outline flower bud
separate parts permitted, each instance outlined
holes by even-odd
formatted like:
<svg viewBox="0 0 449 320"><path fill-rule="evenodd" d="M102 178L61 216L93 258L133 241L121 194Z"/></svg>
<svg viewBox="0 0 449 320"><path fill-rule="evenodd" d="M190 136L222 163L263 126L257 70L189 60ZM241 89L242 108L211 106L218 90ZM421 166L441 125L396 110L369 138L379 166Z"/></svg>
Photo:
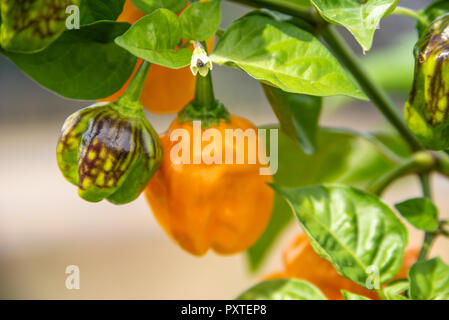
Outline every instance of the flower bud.
<svg viewBox="0 0 449 320"><path fill-rule="evenodd" d="M64 123L57 148L57 159L59 167L66 179L78 187L79 196L88 201L97 202L105 199L116 204L125 204L136 199L145 187L161 162L163 153L158 135L142 114L131 112L124 112L125 108L117 103L98 104L78 111L70 116Z"/></svg>
<svg viewBox="0 0 449 320"><path fill-rule="evenodd" d="M449 14L434 21L427 29L415 47L415 57L416 61L413 87L405 107L405 118L409 127L420 140L426 148L438 150L449 149L449 122L448 118L449 112Z"/></svg>
<svg viewBox="0 0 449 320"><path fill-rule="evenodd" d="M14 52L25 53L32 53L42 50L59 37L66 28L66 19L68 16L66 12L67 7L71 5L79 5L80 0L36 0L32 1L26 0L0 0L1 14L0 45L6 50Z"/></svg>

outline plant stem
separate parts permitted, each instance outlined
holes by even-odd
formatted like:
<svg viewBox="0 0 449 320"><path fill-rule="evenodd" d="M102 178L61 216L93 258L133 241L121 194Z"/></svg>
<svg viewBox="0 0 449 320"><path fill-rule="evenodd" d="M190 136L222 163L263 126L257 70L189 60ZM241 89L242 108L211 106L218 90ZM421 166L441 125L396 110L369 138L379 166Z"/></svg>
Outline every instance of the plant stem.
<svg viewBox="0 0 449 320"><path fill-rule="evenodd" d="M423 150L417 138L413 135L404 122L395 103L391 99L371 78L364 69L356 56L332 25L327 25L323 30L322 36L346 68L355 78L364 92L397 130L408 143L413 151Z"/></svg>
<svg viewBox="0 0 449 320"><path fill-rule="evenodd" d="M441 220L440 222L439 229L439 233L444 236L447 237L449 237L449 231L444 228L447 226L449 226L449 221L447 220Z"/></svg>
<svg viewBox="0 0 449 320"><path fill-rule="evenodd" d="M418 261L422 261L427 259L429 253L434 241L435 240L437 235L436 233L432 233L426 232L424 238L423 244L420 251L417 262Z"/></svg>
<svg viewBox="0 0 449 320"><path fill-rule="evenodd" d="M426 173L422 173L419 175L422 191L423 196L430 199L432 198L430 180L430 176L429 172L424 172Z"/></svg>
<svg viewBox="0 0 449 320"><path fill-rule="evenodd" d="M406 16L410 17L425 25L429 24L428 23L427 19L426 19L421 15L417 12L409 8L404 7L400 6L397 6L395 10L394 10L392 14Z"/></svg>
<svg viewBox="0 0 449 320"><path fill-rule="evenodd" d="M435 160L431 154L426 152L419 152L414 154L411 158L407 160L402 164L395 168L389 172L382 176L371 185L368 189L373 194L380 196L389 185L396 180L407 175L414 174L419 174L427 172L431 170L435 165Z"/></svg>
<svg viewBox="0 0 449 320"><path fill-rule="evenodd" d="M198 106L203 110L207 110L216 108L216 101L214 93L213 83L212 80L211 71L210 69L205 78L198 73L196 77L195 101L195 105ZM201 45L208 55L207 45L205 42L201 42Z"/></svg>
<svg viewBox="0 0 449 320"><path fill-rule="evenodd" d="M286 0L288 1L276 0L228 0L228 1L250 6L254 8L264 8L277 11L285 14L298 17L303 19L311 23L315 22L314 21L313 16L310 11L303 7L297 4L292 1Z"/></svg>
<svg viewBox="0 0 449 320"><path fill-rule="evenodd" d="M143 88L147 74L151 65L149 62L144 60L128 86L126 91L124 95L122 96L127 96L128 99L135 101L139 101Z"/></svg>
<svg viewBox="0 0 449 320"><path fill-rule="evenodd" d="M213 84L212 85L211 71L204 77L198 74L197 76L196 85L195 101L195 105L199 106L203 109L207 110L208 109L214 109L216 106L216 100L214 95Z"/></svg>
<svg viewBox="0 0 449 320"><path fill-rule="evenodd" d="M423 243L418 257L418 261L426 260L430 251L431 248L438 234L435 232L425 232ZM420 174L420 181L421 183L423 196L428 198L430 199L432 198L430 181L430 177L429 173L422 173L424 174Z"/></svg>
<svg viewBox="0 0 449 320"><path fill-rule="evenodd" d="M127 109L132 112L143 112L143 107L139 101L151 63L144 60L140 66L138 70L132 79L125 92L118 100L120 106Z"/></svg>

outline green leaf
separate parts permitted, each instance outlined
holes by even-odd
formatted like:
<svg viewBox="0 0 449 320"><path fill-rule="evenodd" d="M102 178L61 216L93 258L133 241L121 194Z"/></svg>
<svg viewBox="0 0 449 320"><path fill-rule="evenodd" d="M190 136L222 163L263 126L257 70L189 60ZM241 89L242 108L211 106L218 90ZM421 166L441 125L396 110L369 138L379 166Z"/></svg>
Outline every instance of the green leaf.
<svg viewBox="0 0 449 320"><path fill-rule="evenodd" d="M288 135L293 141L298 142L306 154L310 154L314 152L316 148L316 135L318 128L318 124L322 106L322 98L320 97L288 93L274 87L263 85L263 89L274 112L279 120L282 131Z"/></svg>
<svg viewBox="0 0 449 320"><path fill-rule="evenodd" d="M365 95L361 92L335 58L321 42L313 35L289 23L275 20L267 16L261 15L250 15L238 20L231 25L220 39L215 50L211 56L212 61L218 64L235 67L244 71L254 78L268 84L279 88L286 92L296 93L320 96L346 95L361 99L366 99Z"/></svg>
<svg viewBox="0 0 449 320"><path fill-rule="evenodd" d="M346 300L372 300L372 299L356 294L349 292L345 290L340 291L342 292L345 301Z"/></svg>
<svg viewBox="0 0 449 320"><path fill-rule="evenodd" d="M408 298L400 294L409 290L409 281L407 280L396 280L386 286L383 290L384 295L387 300L409 300Z"/></svg>
<svg viewBox="0 0 449 320"><path fill-rule="evenodd" d="M165 9L158 9L151 14L137 21L126 33L116 39L116 43L136 56L152 63L170 68L177 69L184 67L190 64L192 55L192 51L186 48L178 50L174 50L175 46L181 41L181 29L178 17L172 11Z"/></svg>
<svg viewBox="0 0 449 320"><path fill-rule="evenodd" d="M182 10L187 4L189 0L132 0L135 6L141 11L147 14L150 14L157 10L162 8L170 10L174 12L178 12Z"/></svg>
<svg viewBox="0 0 449 320"><path fill-rule="evenodd" d="M327 129L320 129L317 134L317 146L314 154L308 155L293 141L281 131L278 140L278 170L274 176L274 183L291 188L323 183L344 183L363 188L367 186L381 175L391 170L395 165L387 154L389 152L387 148L380 148L378 144L359 135L346 131ZM269 253L276 240L289 223L294 219L290 208L287 203L280 195L276 194L271 219L265 231L255 244L246 252L250 270L254 272L258 270ZM267 149L271 151L270 137L267 137ZM396 147L396 142L391 144ZM275 127L264 127L269 129Z"/></svg>
<svg viewBox="0 0 449 320"><path fill-rule="evenodd" d="M182 36L184 39L193 40L204 41L212 37L216 32L221 22L221 12L220 8L221 0L214 0L206 2L196 2L189 6L180 16L180 20L182 31Z"/></svg>
<svg viewBox="0 0 449 320"><path fill-rule="evenodd" d="M114 43L114 38L126 31L131 26L127 23L108 22L104 21L81 27L79 30L68 30L56 41L43 51L33 54L18 54L7 52L2 52L23 71L41 85L67 98L93 100L107 97L119 90L132 74L137 59Z"/></svg>
<svg viewBox="0 0 449 320"><path fill-rule="evenodd" d="M424 24L420 22L418 22L417 27L419 35L420 34L422 34L428 26L428 25L441 16L446 14L449 13L449 2L446 0L439 0L441 1L436 1L431 4L427 7L419 12L423 17L427 19L428 24Z"/></svg>
<svg viewBox="0 0 449 320"><path fill-rule="evenodd" d="M372 44L375 31L378 27L380 20L392 12L398 4L398 0L315 0L311 0L311 2L324 19L331 23L341 25L350 31L365 51L370 50Z"/></svg>
<svg viewBox="0 0 449 320"><path fill-rule="evenodd" d="M440 258L433 258L433 259L416 263L409 269L410 293L411 298L415 300L449 300L449 266L444 263Z"/></svg>
<svg viewBox="0 0 449 320"><path fill-rule="evenodd" d="M301 280L293 279L284 279L282 280L271 280L262 282L254 286L240 295L236 300L328 300L321 291L310 283Z"/></svg>
<svg viewBox="0 0 449 320"><path fill-rule="evenodd" d="M422 230L430 232L435 231L438 227L438 211L436 207L430 199L426 198L413 198L397 204L395 206L400 213L406 220L408 222L416 228Z"/></svg>
<svg viewBox="0 0 449 320"><path fill-rule="evenodd" d="M318 185L302 188L288 189L275 184L274 189L288 201L296 215L301 226L308 236L316 252L322 257L329 261L341 275L367 288L367 282L375 277L379 284L390 281L399 271L402 265L402 258L408 242L408 233L406 228L395 215L392 210L377 197L351 187L340 185Z"/></svg>
<svg viewBox="0 0 449 320"><path fill-rule="evenodd" d="M126 0L82 0L80 7L80 24L85 25L93 23L97 21L106 20L113 21L117 20L117 19L122 12Z"/></svg>

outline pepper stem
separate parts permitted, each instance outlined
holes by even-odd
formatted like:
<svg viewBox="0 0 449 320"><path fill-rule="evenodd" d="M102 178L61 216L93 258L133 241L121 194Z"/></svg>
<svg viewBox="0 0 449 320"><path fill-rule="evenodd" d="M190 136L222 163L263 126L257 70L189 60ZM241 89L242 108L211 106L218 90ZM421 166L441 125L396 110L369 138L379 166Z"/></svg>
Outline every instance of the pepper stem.
<svg viewBox="0 0 449 320"><path fill-rule="evenodd" d="M143 110L143 106L139 102L143 89L148 72L151 65L149 62L144 60L140 66L138 70L132 79L125 92L119 99L118 101L123 105L130 109L137 111Z"/></svg>
<svg viewBox="0 0 449 320"><path fill-rule="evenodd" d="M195 59L196 57L194 52L192 59L191 71L196 75L196 82L195 97L178 115L178 123L189 122L196 120L200 120L202 124L202 128L205 129L219 124L221 120L230 121L229 113L221 102L215 98L211 72L212 66L210 61L202 61L204 60L208 60L201 56L198 61L202 63L201 66ZM195 50L200 49L199 55L207 55L206 45L204 42L200 43L196 40L195 45ZM203 68L203 67L207 69L198 70L195 68Z"/></svg>
<svg viewBox="0 0 449 320"><path fill-rule="evenodd" d="M213 110L216 106L216 101L212 82L211 71L204 77L198 74L196 82L195 101L194 105L197 109L206 110Z"/></svg>
<svg viewBox="0 0 449 320"><path fill-rule="evenodd" d="M208 70L207 75L203 76L198 72L196 78L196 84L194 104L197 110L203 110L203 111L215 109L217 103L215 98L211 72L212 71ZM195 47L198 47L205 51L206 54L208 54L207 50L207 46L205 42L201 42L195 41Z"/></svg>

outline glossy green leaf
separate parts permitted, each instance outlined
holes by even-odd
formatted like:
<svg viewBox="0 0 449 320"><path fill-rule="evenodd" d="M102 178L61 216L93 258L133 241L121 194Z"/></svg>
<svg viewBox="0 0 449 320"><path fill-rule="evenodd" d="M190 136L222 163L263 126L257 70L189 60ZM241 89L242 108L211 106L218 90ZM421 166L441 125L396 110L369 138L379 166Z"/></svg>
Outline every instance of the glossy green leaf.
<svg viewBox="0 0 449 320"><path fill-rule="evenodd" d="M66 98L92 100L104 98L118 91L130 77L137 61L135 57L115 44L114 39L126 31L129 27L129 23L122 23L102 21L82 27L78 30L68 30L56 41L43 51L33 54L18 54L7 52L2 52L23 71L41 85Z"/></svg>
<svg viewBox="0 0 449 320"><path fill-rule="evenodd" d="M422 34L428 26L428 25L439 17L448 13L449 13L449 2L446 0L440 0L432 3L427 7L419 12L427 21L427 25L420 22L418 22L417 27L419 34Z"/></svg>
<svg viewBox="0 0 449 320"><path fill-rule="evenodd" d="M116 43L136 56L152 63L170 68L177 69L184 67L190 64L192 55L192 51L186 48L175 50L175 46L181 41L181 27L178 17L172 11L165 9L158 9L151 14L139 20L124 34L116 39Z"/></svg>
<svg viewBox="0 0 449 320"><path fill-rule="evenodd" d="M184 8L187 4L189 0L132 0L134 4L138 9L147 14L151 14L152 13L156 10L162 8L170 10L174 12L178 12Z"/></svg>
<svg viewBox="0 0 449 320"><path fill-rule="evenodd" d="M398 0L315 0L311 0L312 3L324 19L331 23L340 25L349 30L360 44L364 50L370 50L372 44L375 31L378 27L381 19L392 12L398 4Z"/></svg>
<svg viewBox="0 0 449 320"><path fill-rule="evenodd" d="M80 7L80 24L85 25L93 23L97 21L106 20L115 21L119 16L122 12L126 0L82 0Z"/></svg>
<svg viewBox="0 0 449 320"><path fill-rule="evenodd" d="M408 222L416 228L422 230L430 232L435 231L438 227L438 211L436 207L430 199L426 198L413 198L397 204L395 206L400 213L406 220Z"/></svg>
<svg viewBox="0 0 449 320"><path fill-rule="evenodd" d="M388 155L390 151L386 147L382 147L373 138L367 139L350 132L327 129L320 129L317 135L317 147L314 154L308 155L293 141L282 132L279 132L278 147L279 160L278 170L274 176L274 183L289 187L299 187L322 183L344 183L363 188L369 185L374 179L394 168L395 164ZM271 219L265 231L255 244L246 252L250 270L254 271L258 270L269 253L276 240L289 223L294 219L290 208L286 202L280 195L276 194ZM395 148L398 143L392 138L391 146ZM269 137L267 139L267 150L271 149ZM384 134L384 141L389 141L389 135Z"/></svg>
<svg viewBox="0 0 449 320"><path fill-rule="evenodd" d="M314 152L316 148L316 135L318 128L318 124L322 106L322 98L320 97L303 95L284 92L280 89L271 86L263 85L264 92L268 99L274 112L279 120L282 131L294 141L297 141L307 155Z"/></svg>
<svg viewBox="0 0 449 320"><path fill-rule="evenodd" d="M403 293L409 289L409 281L407 280L396 280L389 284L384 288L383 289L383 293L386 299L389 300L408 300L408 298L401 293Z"/></svg>
<svg viewBox="0 0 449 320"><path fill-rule="evenodd" d="M449 300L449 266L444 263L440 258L433 258L433 259L416 263L409 269L410 293L411 298L415 300Z"/></svg>
<svg viewBox="0 0 449 320"><path fill-rule="evenodd" d="M316 185L302 188L290 189L275 184L274 189L283 196L290 204L300 224L310 240L313 247L318 254L330 262L341 275L365 287L372 279L377 280L381 284L390 281L399 271L402 265L402 258L408 242L408 234L407 230L390 208L375 196L351 187L340 185Z"/></svg>
<svg viewBox="0 0 449 320"><path fill-rule="evenodd" d="M336 59L320 41L313 35L289 23L275 20L267 16L259 15L250 15L234 22L220 39L215 50L211 56L213 63L235 67L244 71L254 78L287 92L321 96L346 95L365 100L365 95L361 92Z"/></svg>
<svg viewBox="0 0 449 320"><path fill-rule="evenodd" d="M221 19L221 12L220 8L221 0L213 0L206 2L196 2L189 6L180 16L180 20L183 38L193 40L204 41L212 37L215 33L220 25Z"/></svg>
<svg viewBox="0 0 449 320"><path fill-rule="evenodd" d="M368 300L372 300L372 299L356 294L349 292L345 290L342 290L342 295L343 293L344 300L364 300L362 301Z"/></svg>
<svg viewBox="0 0 449 320"><path fill-rule="evenodd" d="M317 288L311 284L305 281L294 279L285 279L281 280L271 280L262 282L254 286L240 295L236 300L327 300L323 293Z"/></svg>

